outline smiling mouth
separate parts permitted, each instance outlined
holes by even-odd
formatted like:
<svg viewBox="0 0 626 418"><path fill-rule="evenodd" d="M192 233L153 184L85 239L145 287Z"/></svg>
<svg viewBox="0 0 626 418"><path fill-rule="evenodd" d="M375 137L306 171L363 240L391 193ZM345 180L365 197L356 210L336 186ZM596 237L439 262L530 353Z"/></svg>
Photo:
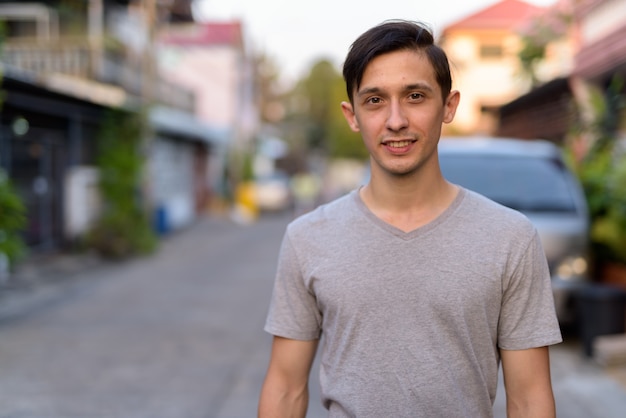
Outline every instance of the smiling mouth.
<svg viewBox="0 0 626 418"><path fill-rule="evenodd" d="M417 141L413 140L403 140L401 141L387 141L383 142L383 145L393 148L402 148L407 147L411 144Z"/></svg>

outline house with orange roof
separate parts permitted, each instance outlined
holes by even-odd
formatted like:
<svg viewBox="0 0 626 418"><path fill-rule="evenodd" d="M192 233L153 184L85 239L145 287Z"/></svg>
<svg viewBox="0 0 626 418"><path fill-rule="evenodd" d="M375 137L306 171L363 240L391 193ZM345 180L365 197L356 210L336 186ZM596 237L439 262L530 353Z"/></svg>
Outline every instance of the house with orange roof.
<svg viewBox="0 0 626 418"><path fill-rule="evenodd" d="M541 69L545 67L545 62L556 55L570 63L559 71L543 74L540 84L527 93L502 106L497 134L525 138L544 138L561 144L572 135L572 127L589 125L597 115L590 96L599 93L608 98L626 95L626 88L623 82L626 78L626 0L560 0L542 17L544 26L549 20L549 15L566 14L568 27L561 37L545 40L545 55L536 68ZM614 121L613 132L616 138L626 139L626 112L616 99L605 110L613 115L609 118ZM583 148L588 147L593 138L577 138L586 143ZM557 47L565 43L570 45L567 52Z"/></svg>
<svg viewBox="0 0 626 418"><path fill-rule="evenodd" d="M444 134L450 135L461 134L493 134L496 125L498 107L525 93L531 88L532 80L523 73L518 56L522 43L520 31L529 20L543 13L545 9L519 0L502 0L445 27L438 42L447 53L450 61L453 80L453 88L461 91L461 100L454 122L444 127Z"/></svg>

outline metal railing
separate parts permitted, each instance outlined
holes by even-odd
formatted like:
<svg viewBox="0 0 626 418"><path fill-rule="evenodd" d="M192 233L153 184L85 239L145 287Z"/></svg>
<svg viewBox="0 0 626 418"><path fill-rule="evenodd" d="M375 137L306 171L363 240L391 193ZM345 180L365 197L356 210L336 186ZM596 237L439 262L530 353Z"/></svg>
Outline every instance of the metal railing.
<svg viewBox="0 0 626 418"><path fill-rule="evenodd" d="M8 41L4 44L2 54L2 61L6 64L18 69L39 74L59 73L88 78L93 75L92 58L92 49L86 41L80 42L44 42L36 40L32 42L22 40L18 41Z"/></svg>
<svg viewBox="0 0 626 418"><path fill-rule="evenodd" d="M144 61L127 59L120 51L112 51L93 46L86 38L80 39L63 37L56 40L44 41L37 39L30 39L8 40L4 43L0 60L15 70L39 75L62 74L113 85L123 89L128 93L142 98L147 90L151 92L153 101L187 111L193 111L194 103L194 96L192 92L162 80L157 76L152 80L144 74ZM146 89L146 83L151 83L150 89Z"/></svg>

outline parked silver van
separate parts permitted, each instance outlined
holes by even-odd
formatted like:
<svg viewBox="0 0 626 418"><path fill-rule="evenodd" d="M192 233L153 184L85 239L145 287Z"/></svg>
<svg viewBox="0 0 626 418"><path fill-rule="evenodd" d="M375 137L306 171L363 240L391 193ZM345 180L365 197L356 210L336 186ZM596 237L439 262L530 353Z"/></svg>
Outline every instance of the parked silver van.
<svg viewBox="0 0 626 418"><path fill-rule="evenodd" d="M561 149L550 142L539 140L522 140L501 138L456 137L441 139L439 146L439 155L442 172L449 181L475 191L499 203L522 212L533 222L539 232L551 272L557 314L562 325L574 321L573 292L588 280L589 219L585 196L579 183L564 162Z"/></svg>

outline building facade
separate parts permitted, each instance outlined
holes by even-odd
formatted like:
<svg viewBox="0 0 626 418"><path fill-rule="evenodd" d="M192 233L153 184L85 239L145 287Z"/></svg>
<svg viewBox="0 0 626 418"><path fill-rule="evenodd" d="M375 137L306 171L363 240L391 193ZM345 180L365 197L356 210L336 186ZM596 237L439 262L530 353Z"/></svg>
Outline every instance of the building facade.
<svg viewBox="0 0 626 418"><path fill-rule="evenodd" d="M546 13L553 14L564 13L569 16L567 30L562 32L563 36L548 41L546 51L546 59L551 58L547 53L565 43L571 45L569 57L571 65L562 67L560 72L552 72L553 78L544 77L543 82L527 93L513 100L501 107L498 134L526 138L544 138L560 144L573 134L572 129L576 126L590 125L597 116L592 104L592 95L599 94L606 97L626 94L624 83L626 79L626 0L588 0L582 1L560 0ZM608 99L610 119L614 121L613 130L616 138L626 138L626 113L624 107Z"/></svg>
<svg viewBox="0 0 626 418"><path fill-rule="evenodd" d="M196 118L194 92L159 77L155 64L154 37L156 27L187 19L189 8L182 1L162 2L118 0L98 0L72 3L74 7L61 10L62 0L14 2L0 0L0 18L6 30L1 56L4 97L0 123L0 167L8 174L27 208L28 224L25 237L31 251L53 251L65 249L88 230L98 215L101 202L98 195L97 138L105 114L112 109L121 109L128 113L147 113L146 145L149 169L145 189L146 206L163 220L161 230L166 231L187 225L204 212L210 192L209 161L224 140L221 132ZM177 174L176 187L188 192L174 196L168 195L162 181L151 179L164 170L156 169L166 153L167 169ZM160 149L174 150L169 154Z"/></svg>
<svg viewBox="0 0 626 418"><path fill-rule="evenodd" d="M531 18L540 14L544 9L519 0L503 0L449 25L443 29L439 43L447 53L450 61L453 80L453 88L461 91L461 100L454 122L445 126L445 134L490 134L494 132L497 120L497 112L499 107L531 89L531 80L523 73L518 56L522 44L520 31Z"/></svg>
<svg viewBox="0 0 626 418"><path fill-rule="evenodd" d="M246 47L244 29L240 21L215 21L186 24L168 25L159 32L158 39L157 57L159 72L163 78L169 82L195 92L195 117L222 133L225 140L224 144L210 161L211 176L214 180L212 189L224 194L225 171L237 169L225 166L228 162L228 154L234 154L250 152L258 135L260 123L259 109L257 104L252 54Z"/></svg>

